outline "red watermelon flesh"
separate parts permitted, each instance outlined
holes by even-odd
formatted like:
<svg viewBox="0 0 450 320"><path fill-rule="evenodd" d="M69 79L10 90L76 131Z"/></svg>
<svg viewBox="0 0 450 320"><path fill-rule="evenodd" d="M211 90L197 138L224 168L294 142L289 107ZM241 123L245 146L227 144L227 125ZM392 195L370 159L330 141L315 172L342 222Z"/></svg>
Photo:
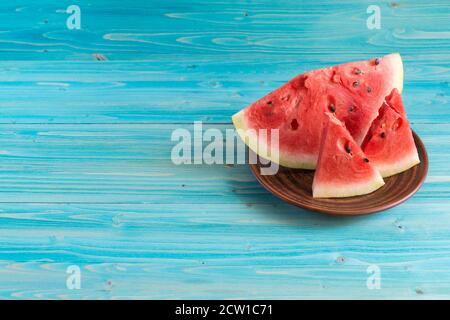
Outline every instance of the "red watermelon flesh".
<svg viewBox="0 0 450 320"><path fill-rule="evenodd" d="M337 119L334 115L327 113L328 122L325 127L322 135L321 144L317 167L314 177L312 188L314 198L346 197L371 193L385 184L380 174L367 158L363 151L353 138L342 122Z"/></svg>
<svg viewBox="0 0 450 320"><path fill-rule="evenodd" d="M325 119L325 112L334 112L338 119L343 121L357 143L361 144L372 122L376 118L379 107L392 90L396 87L401 93L403 82L403 71L402 62L399 54L392 54L379 58L366 61L353 62L312 71L301 74L233 116L233 122L240 135L245 129L279 129L279 158L277 162L282 165L295 168L314 169L317 163L320 145L320 139ZM258 136L252 136L245 141L251 149L262 156L268 156L260 153L258 149L268 150L271 135L269 130L269 138L264 141L258 141Z"/></svg>
<svg viewBox="0 0 450 320"><path fill-rule="evenodd" d="M378 116L374 121L363 143L362 148L370 160L380 172L383 177L387 177L404 171L412 167L420 162L410 126L408 122L400 94L395 90L381 107Z"/></svg>

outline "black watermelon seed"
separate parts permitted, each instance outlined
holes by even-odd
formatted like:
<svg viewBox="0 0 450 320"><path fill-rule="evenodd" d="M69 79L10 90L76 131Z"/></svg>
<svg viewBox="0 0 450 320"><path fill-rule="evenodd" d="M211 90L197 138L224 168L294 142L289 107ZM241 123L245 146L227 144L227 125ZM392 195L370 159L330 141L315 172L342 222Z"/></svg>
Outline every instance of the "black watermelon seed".
<svg viewBox="0 0 450 320"><path fill-rule="evenodd" d="M369 161L369 159L368 158L364 158L364 162L368 163Z"/></svg>
<svg viewBox="0 0 450 320"><path fill-rule="evenodd" d="M350 146L346 145L348 146L345 146L345 148L346 152L350 154L351 153L351 149Z"/></svg>
<svg viewBox="0 0 450 320"><path fill-rule="evenodd" d="M360 82L358 81L354 81L353 83L353 87L358 87L360 84Z"/></svg>
<svg viewBox="0 0 450 320"><path fill-rule="evenodd" d="M357 74L361 74L361 70L358 68L354 68L354 74L359 75Z"/></svg>
<svg viewBox="0 0 450 320"><path fill-rule="evenodd" d="M267 101L267 104L271 105L272 103L272 101Z"/></svg>
<svg viewBox="0 0 450 320"><path fill-rule="evenodd" d="M367 87L367 92L370 93L372 92L372 88L371 87Z"/></svg>
<svg viewBox="0 0 450 320"><path fill-rule="evenodd" d="M380 64L380 60L381 59L377 58L375 60L375 65L379 65Z"/></svg>
<svg viewBox="0 0 450 320"><path fill-rule="evenodd" d="M350 112L354 112L356 108L354 107L356 106L350 106L348 110Z"/></svg>
<svg viewBox="0 0 450 320"><path fill-rule="evenodd" d="M299 126L297 120L295 119L294 118L291 122L291 126L292 130L297 130L298 126Z"/></svg>
<svg viewBox="0 0 450 320"><path fill-rule="evenodd" d="M383 132L380 134L381 138L385 138L386 136L385 132Z"/></svg>
<svg viewBox="0 0 450 320"><path fill-rule="evenodd" d="M329 110L333 113L337 110L336 109L334 104L330 104L329 106Z"/></svg>

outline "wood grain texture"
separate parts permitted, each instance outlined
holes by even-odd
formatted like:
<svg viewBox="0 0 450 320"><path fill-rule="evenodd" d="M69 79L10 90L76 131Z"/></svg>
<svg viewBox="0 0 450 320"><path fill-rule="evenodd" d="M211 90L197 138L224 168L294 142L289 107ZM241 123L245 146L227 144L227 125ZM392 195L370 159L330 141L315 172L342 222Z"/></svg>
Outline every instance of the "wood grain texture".
<svg viewBox="0 0 450 320"><path fill-rule="evenodd" d="M314 58L304 61L298 58L285 58L275 61L262 61L252 58L224 61L220 58L203 58L198 62L194 58L171 60L165 58L145 62L113 61L79 62L27 61L1 62L0 67L0 124L14 123L191 123L195 120L210 123L230 123L230 116L282 84L299 73L314 68L320 68L338 61ZM411 123L435 123L450 122L449 67L450 55L437 61L444 61L442 67L434 67L435 58L424 57L414 61L402 53L405 65L406 80L403 98ZM357 57L347 56L349 60L355 58L371 58L370 54Z"/></svg>
<svg viewBox="0 0 450 320"><path fill-rule="evenodd" d="M450 298L450 168L448 159L450 154L450 42L448 18L450 10L447 0L380 1L382 24L381 30L366 29L368 1L276 1L136 0L125 4L120 0L75 1L81 8L81 30L66 29L68 1L0 1L0 298L60 298L307 298ZM172 131L177 128L192 130L192 121L205 121L205 128L231 129L230 116L300 72L341 62L383 55L400 51L405 65L404 101L411 124L425 143L430 159L429 176L420 191L402 205L376 215L341 219L319 215L284 203L261 187L245 165L175 165L170 161ZM82 269L82 290L69 290L66 286L66 267L75 264ZM367 289L367 266L374 264L381 268L381 290Z"/></svg>

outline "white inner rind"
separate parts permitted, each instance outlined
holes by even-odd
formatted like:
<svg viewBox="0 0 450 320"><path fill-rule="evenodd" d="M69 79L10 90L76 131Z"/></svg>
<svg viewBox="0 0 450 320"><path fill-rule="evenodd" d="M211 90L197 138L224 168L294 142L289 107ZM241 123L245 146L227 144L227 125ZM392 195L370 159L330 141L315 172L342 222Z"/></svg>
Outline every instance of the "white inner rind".
<svg viewBox="0 0 450 320"><path fill-rule="evenodd" d="M379 171L383 177L387 177L403 172L420 163L419 157L416 148L414 148L410 155L405 156L405 157L392 163L386 163L380 164L374 163L374 165Z"/></svg>
<svg viewBox="0 0 450 320"><path fill-rule="evenodd" d="M331 198L348 197L366 194L373 192L381 187L385 184L380 174L377 171L374 176L368 181L366 180L362 182L356 183L346 183L338 184L326 182L322 183L317 183L317 182L313 184L313 198Z"/></svg>
<svg viewBox="0 0 450 320"><path fill-rule="evenodd" d="M403 88L404 73L403 66L403 65L401 57L399 53L395 53L384 56L384 59L388 59L389 60L392 67L393 73L393 88L397 88L397 89L401 95Z"/></svg>

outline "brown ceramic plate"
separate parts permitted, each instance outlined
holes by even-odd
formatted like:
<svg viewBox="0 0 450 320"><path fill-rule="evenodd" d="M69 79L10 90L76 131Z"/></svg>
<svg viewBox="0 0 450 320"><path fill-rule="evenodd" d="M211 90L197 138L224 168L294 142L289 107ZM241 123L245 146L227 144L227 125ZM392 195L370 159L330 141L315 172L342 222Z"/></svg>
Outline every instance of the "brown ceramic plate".
<svg viewBox="0 0 450 320"><path fill-rule="evenodd" d="M365 195L343 198L316 199L312 197L312 186L314 171L310 170L294 169L284 167L280 167L278 173L274 175L260 175L260 163L250 165L252 171L256 178L266 189L287 202L302 208L328 214L350 216L368 214L388 209L401 203L413 195L420 187L423 183L427 175L428 167L428 157L423 143L416 133L413 132L415 142L421 163L404 172L384 179L386 184L379 189L372 193Z"/></svg>

